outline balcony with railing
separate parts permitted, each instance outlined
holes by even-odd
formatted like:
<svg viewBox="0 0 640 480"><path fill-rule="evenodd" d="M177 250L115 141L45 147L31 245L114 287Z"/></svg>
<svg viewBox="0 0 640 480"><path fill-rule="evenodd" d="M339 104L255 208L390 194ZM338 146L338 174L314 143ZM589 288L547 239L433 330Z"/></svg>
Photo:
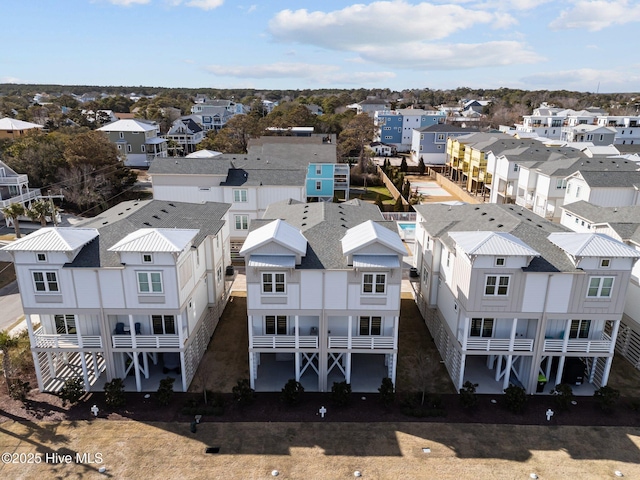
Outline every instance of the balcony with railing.
<svg viewBox="0 0 640 480"><path fill-rule="evenodd" d="M544 344L544 352L578 353L609 353L612 348L612 340L610 336L603 332L601 338L591 339L585 339L579 338L564 340L566 339L545 339ZM565 348L565 342L567 342L566 349Z"/></svg>
<svg viewBox="0 0 640 480"><path fill-rule="evenodd" d="M0 186L19 186L24 184L28 184L28 175L24 174L15 175L5 176L0 175Z"/></svg>
<svg viewBox="0 0 640 480"><path fill-rule="evenodd" d="M34 347L39 348L66 349L95 348L99 349L103 348L102 339L100 335L82 335L78 336L77 334L45 334L41 326L34 333L35 339L35 343Z"/></svg>
<svg viewBox="0 0 640 480"><path fill-rule="evenodd" d="M533 351L534 339L518 338L513 339L505 338L492 338L468 337L466 340L466 351L514 351L529 352Z"/></svg>
<svg viewBox="0 0 640 480"><path fill-rule="evenodd" d="M370 349L370 350L377 349L394 349L394 337L390 336L379 336L352 336L349 344L349 336L329 336L328 341L328 348L332 348Z"/></svg>
<svg viewBox="0 0 640 480"><path fill-rule="evenodd" d="M275 349L282 348L296 348L296 335L254 335L250 337L250 348L271 348ZM318 348L318 336L299 336L297 348Z"/></svg>
<svg viewBox="0 0 640 480"><path fill-rule="evenodd" d="M38 189L33 189L26 192L4 200L0 200L0 208L5 208L14 203L24 204L32 200L36 200L37 198L41 197L41 191Z"/></svg>
<svg viewBox="0 0 640 480"><path fill-rule="evenodd" d="M122 335L112 335L112 342L113 348L180 348L179 335L134 335L133 337L129 334L124 334ZM134 346L134 338L135 340L135 347Z"/></svg>

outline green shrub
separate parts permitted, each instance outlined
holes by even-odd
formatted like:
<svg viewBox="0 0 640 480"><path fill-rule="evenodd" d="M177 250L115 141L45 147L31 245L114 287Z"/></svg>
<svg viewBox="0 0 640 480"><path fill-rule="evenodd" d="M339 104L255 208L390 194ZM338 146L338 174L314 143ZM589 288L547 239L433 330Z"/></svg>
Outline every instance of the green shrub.
<svg viewBox="0 0 640 480"><path fill-rule="evenodd" d="M342 382L334 382L332 386L331 393L331 398L334 404L338 406L344 406L349 404L351 400L351 385L344 381Z"/></svg>
<svg viewBox="0 0 640 480"><path fill-rule="evenodd" d="M394 404L396 395L394 385L390 378L386 377L387 378L383 378L381 385L378 389L380 396L380 401L386 408L390 408Z"/></svg>
<svg viewBox="0 0 640 480"><path fill-rule="evenodd" d="M118 408L123 407L126 403L126 399L124 391L124 381L120 378L114 378L111 382L106 382L104 387L105 397L105 402L109 407L114 408Z"/></svg>
<svg viewBox="0 0 640 480"><path fill-rule="evenodd" d="M556 385L555 389L551 392L555 397L556 408L560 411L564 411L568 410L574 398L573 392L571 386L565 383Z"/></svg>
<svg viewBox="0 0 640 480"><path fill-rule="evenodd" d="M281 391L280 400L287 405L292 406L299 404L301 400L302 395L304 392L304 388L301 383L293 379L289 379Z"/></svg>
<svg viewBox="0 0 640 480"><path fill-rule="evenodd" d="M173 385L176 378L168 377L161 380L157 391L155 395L157 401L159 405L164 406L169 404L174 394Z"/></svg>
<svg viewBox="0 0 640 480"><path fill-rule="evenodd" d="M527 397L525 389L521 387L515 385L511 385L506 389L504 391L504 404L506 408L510 411L514 413L522 413L526 407Z"/></svg>
<svg viewBox="0 0 640 480"><path fill-rule="evenodd" d="M255 391L250 387L250 383L248 379L242 379L237 381L237 385L232 388L233 397L235 403L241 406L251 405L255 399Z"/></svg>
<svg viewBox="0 0 640 480"><path fill-rule="evenodd" d="M19 379L12 379L8 380L9 384L9 394L12 399L16 400L20 400L21 402L25 402L28 394L30 390L30 383L23 381Z"/></svg>
<svg viewBox="0 0 640 480"><path fill-rule="evenodd" d="M463 388L459 389L460 397L460 401L463 408L468 409L472 409L478 406L478 398L476 393L476 389L479 385L468 381L463 384Z"/></svg>
<svg viewBox="0 0 640 480"><path fill-rule="evenodd" d="M64 384L59 393L62 400L63 406L66 406L67 402L73 405L77 403L82 397L85 393L84 383L81 377L74 377L66 380Z"/></svg>
<svg viewBox="0 0 640 480"><path fill-rule="evenodd" d="M613 388L608 386L604 386L599 389L595 391L594 396L599 407L603 411L608 413L612 411L620 396L619 390Z"/></svg>

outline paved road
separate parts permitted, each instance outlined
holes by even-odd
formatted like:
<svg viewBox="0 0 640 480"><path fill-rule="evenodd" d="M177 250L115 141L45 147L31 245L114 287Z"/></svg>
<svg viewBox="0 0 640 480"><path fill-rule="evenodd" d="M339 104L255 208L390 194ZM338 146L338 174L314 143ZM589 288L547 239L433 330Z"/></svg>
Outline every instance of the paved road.
<svg viewBox="0 0 640 480"><path fill-rule="evenodd" d="M10 327L23 315L23 311L18 288L17 282L15 281L0 290L0 331Z"/></svg>

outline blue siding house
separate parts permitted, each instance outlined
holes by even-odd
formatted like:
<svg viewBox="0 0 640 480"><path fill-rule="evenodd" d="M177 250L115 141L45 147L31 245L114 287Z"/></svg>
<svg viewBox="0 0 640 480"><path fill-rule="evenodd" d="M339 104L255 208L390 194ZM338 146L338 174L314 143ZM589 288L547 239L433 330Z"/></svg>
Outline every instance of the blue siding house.
<svg viewBox="0 0 640 480"><path fill-rule="evenodd" d="M320 201L332 201L336 191L345 191L345 200L349 199L349 164L325 164L311 163L308 167L305 185L306 187L306 195L308 199L316 199Z"/></svg>
<svg viewBox="0 0 640 480"><path fill-rule="evenodd" d="M378 129L377 136L379 141L387 144L393 144L398 152L406 152L410 151L412 143L412 134L413 130L439 124L443 124L446 119L446 113L439 111L428 111L420 109L400 109L390 111L388 110L375 112L374 121Z"/></svg>
<svg viewBox="0 0 640 480"><path fill-rule="evenodd" d="M466 128L444 124L435 124L429 126L413 130L413 136L411 146L411 153L412 159L418 162L422 159L426 165L442 165L446 163L446 146L448 137L456 137L473 133L477 133L478 129Z"/></svg>

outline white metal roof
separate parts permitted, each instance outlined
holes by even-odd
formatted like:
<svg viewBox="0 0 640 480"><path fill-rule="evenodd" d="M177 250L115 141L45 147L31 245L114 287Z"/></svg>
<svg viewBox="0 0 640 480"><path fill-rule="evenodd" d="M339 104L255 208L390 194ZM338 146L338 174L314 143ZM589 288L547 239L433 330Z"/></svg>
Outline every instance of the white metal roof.
<svg viewBox="0 0 640 480"><path fill-rule="evenodd" d="M107 250L109 251L120 252L180 252L192 241L199 231L195 229L161 229L144 228L135 231L128 235Z"/></svg>
<svg viewBox="0 0 640 480"><path fill-rule="evenodd" d="M239 254L243 256L255 249L269 242L273 241L301 255L305 255L307 247L307 240L301 232L281 219L277 219L255 230L251 231L247 237Z"/></svg>
<svg viewBox="0 0 640 480"><path fill-rule="evenodd" d="M36 128L43 128L43 126L38 124L32 123L6 117L1 119L0 120L0 130L24 130Z"/></svg>
<svg viewBox="0 0 640 480"><path fill-rule="evenodd" d="M348 255L361 248L370 244L378 242L403 255L408 254L397 232L395 232L371 220L369 220L347 230L346 234L341 240L343 254Z"/></svg>
<svg viewBox="0 0 640 480"><path fill-rule="evenodd" d="M540 254L531 248L520 239L509 233L503 232L481 231L456 231L447 233L455 242L457 246L469 255L496 255L519 256L539 256Z"/></svg>
<svg viewBox="0 0 640 480"><path fill-rule="evenodd" d="M221 152L204 149L205 150L199 150L195 152L189 154L184 158L209 158L221 155L223 154Z"/></svg>
<svg viewBox="0 0 640 480"><path fill-rule="evenodd" d="M398 268L400 265L398 256L393 255L353 255L353 268Z"/></svg>
<svg viewBox="0 0 640 480"><path fill-rule="evenodd" d="M640 252L604 234L567 232L555 232L547 236L548 240L574 257L627 257L636 258L640 257Z"/></svg>
<svg viewBox="0 0 640 480"><path fill-rule="evenodd" d="M250 255L248 265L249 267L268 268L276 267L287 268L295 268L295 255Z"/></svg>
<svg viewBox="0 0 640 480"><path fill-rule="evenodd" d="M121 119L106 125L97 129L98 131L113 132L138 132L155 131L156 127L147 123L138 120L132 119Z"/></svg>
<svg viewBox="0 0 640 480"><path fill-rule="evenodd" d="M71 252L85 245L95 238L99 235L97 230L92 228L88 229L63 227L58 228L49 227L39 229L28 235L16 240L1 249L11 251L61 252Z"/></svg>

